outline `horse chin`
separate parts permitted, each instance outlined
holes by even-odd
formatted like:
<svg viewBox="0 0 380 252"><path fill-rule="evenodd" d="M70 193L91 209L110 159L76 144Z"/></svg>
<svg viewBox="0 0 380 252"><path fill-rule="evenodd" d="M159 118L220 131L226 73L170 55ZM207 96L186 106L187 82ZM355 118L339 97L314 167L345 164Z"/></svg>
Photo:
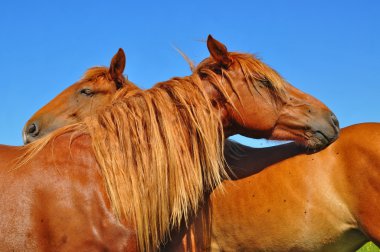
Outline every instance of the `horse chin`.
<svg viewBox="0 0 380 252"><path fill-rule="evenodd" d="M305 153L310 154L315 153L322 150L332 143L332 141L328 139L328 137L319 131L315 132L305 131L301 131L298 129L294 129L283 127L276 127L272 132L270 139L275 140L281 140L294 141L299 147L303 148Z"/></svg>
<svg viewBox="0 0 380 252"><path fill-rule="evenodd" d="M277 125L273 130L269 139L274 140L279 140L292 141L296 142L299 146L307 147L309 144L307 140L308 140L304 132L299 132L299 130L297 130Z"/></svg>
<svg viewBox="0 0 380 252"><path fill-rule="evenodd" d="M309 154L315 153L320 151L324 149L337 139L336 138L333 140L329 140L329 139L323 132L319 131L316 132L307 134L309 136L306 142L306 152Z"/></svg>

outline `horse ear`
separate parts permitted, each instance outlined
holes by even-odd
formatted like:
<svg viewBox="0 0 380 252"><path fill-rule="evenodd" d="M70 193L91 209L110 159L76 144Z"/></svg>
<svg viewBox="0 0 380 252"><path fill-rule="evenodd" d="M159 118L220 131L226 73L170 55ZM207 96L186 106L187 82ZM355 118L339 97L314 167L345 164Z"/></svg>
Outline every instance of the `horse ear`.
<svg viewBox="0 0 380 252"><path fill-rule="evenodd" d="M210 35L209 34L207 41L207 46L211 56L213 59L223 66L226 67L230 66L232 62L232 59L229 54L225 45L215 39Z"/></svg>
<svg viewBox="0 0 380 252"><path fill-rule="evenodd" d="M112 78L116 85L117 89L120 89L124 84L125 80L123 74L124 69L126 64L126 57L124 52L122 48L120 48L116 54L114 56L111 61L109 72Z"/></svg>

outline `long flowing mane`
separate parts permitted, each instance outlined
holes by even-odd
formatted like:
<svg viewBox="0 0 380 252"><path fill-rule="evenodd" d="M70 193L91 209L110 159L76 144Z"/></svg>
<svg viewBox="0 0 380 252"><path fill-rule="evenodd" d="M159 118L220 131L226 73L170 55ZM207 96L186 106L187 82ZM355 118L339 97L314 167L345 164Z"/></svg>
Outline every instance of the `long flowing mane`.
<svg viewBox="0 0 380 252"><path fill-rule="evenodd" d="M223 131L221 123L216 115L206 94L202 89L199 82L192 78L182 78L160 83L155 87L146 91L138 90L116 93L115 98L112 103L97 114L88 118L83 122L60 129L49 136L26 146L29 153L35 154L50 141L63 133L72 131L78 134L87 134L91 135L93 149L103 175L113 210L118 217L134 223L137 233L140 250L145 251L154 250L167 239L168 234L171 229L179 226L182 221L187 222L188 216L194 214L203 198L205 191L209 191L221 182L222 178L226 175L223 166Z"/></svg>
<svg viewBox="0 0 380 252"><path fill-rule="evenodd" d="M190 77L177 78L161 83L147 91L121 89L115 94L112 104L99 111L99 113L88 118L83 122L62 128L43 138L25 146L27 154L20 164L27 162L45 146L59 135L74 131L74 137L81 134L87 134L91 136L93 149L103 175L112 208L118 218L133 222L136 229L140 251L155 250L168 239L169 231L174 228L178 228L183 221L187 222L187 218L195 213L203 199L204 193L214 188L227 174L224 169L223 148L223 130L221 122L202 86L202 75L207 75L208 79L224 97L227 103L230 99L225 90L225 84L235 87L233 78L223 69L223 78L218 78L213 70L212 59L207 59L199 64ZM238 61L252 92L258 91L258 80L268 82L266 87L272 89L281 98L285 92L282 84L283 80L276 72L252 57L236 53L231 56ZM93 78L101 72L98 68L86 73L85 78Z"/></svg>
<svg viewBox="0 0 380 252"><path fill-rule="evenodd" d="M211 189L220 183L224 173L223 169L222 148L223 133L220 122L213 112L207 96L199 86L185 78L172 80L161 84L150 90L125 93L119 93L115 98L113 104L95 117L91 117L85 121L92 139L95 154L104 174L107 183L108 191L114 209L118 216L128 218L132 216L136 226L140 248L144 251L152 248L157 248L172 227L178 227L180 223L197 210L199 202L203 199L204 192Z"/></svg>

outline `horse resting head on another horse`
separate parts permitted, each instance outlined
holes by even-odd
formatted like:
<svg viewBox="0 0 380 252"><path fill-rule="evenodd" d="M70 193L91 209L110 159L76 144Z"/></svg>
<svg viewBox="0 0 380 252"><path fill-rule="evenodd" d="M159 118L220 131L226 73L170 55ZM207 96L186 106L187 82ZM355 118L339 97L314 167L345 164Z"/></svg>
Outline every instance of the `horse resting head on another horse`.
<svg viewBox="0 0 380 252"><path fill-rule="evenodd" d="M2 191L0 211L3 223L9 223L0 228L3 235L0 241L0 249L40 248L44 246L60 248L82 248L90 245L105 248L113 246L130 246L130 232L137 234L138 247L143 250L153 249L166 240L169 230L177 226L197 209L203 193L215 187L224 175L221 139L225 136L240 133L248 136L294 140L311 150L319 150L338 138L338 123L331 111L319 101L287 84L277 73L250 55L228 52L225 46L210 36L207 43L211 56L198 65L191 76L159 83L150 90L142 91L129 85L122 75L125 63L124 53L120 50L112 60L110 69L91 69L83 79L72 87L70 92L65 91L43 109L46 113L62 105L66 110L60 122L77 122L81 100L89 99L96 108L95 97L100 97L111 104L81 122L58 130L48 136L23 147L0 146L1 166L0 173L1 181L7 181L0 186ZM25 140L30 141L44 133L42 124L37 119L26 127ZM107 86L91 89L91 83L108 83L114 90L119 89L114 95L107 96ZM10 160L25 157L15 166ZM62 100L71 103L66 108ZM18 233L11 231L17 226ZM49 131L60 126L53 125ZM47 203L41 207L41 200ZM25 219L18 216L30 216ZM38 114L44 116L41 110Z"/></svg>
<svg viewBox="0 0 380 252"><path fill-rule="evenodd" d="M259 138L294 140L312 151L318 151L330 143L337 137L339 128L337 118L323 103L311 96L300 91L285 81L272 69L251 55L228 52L225 46L210 36L207 43L211 56L199 64L193 71L193 76L200 79L209 95L213 105L221 113L226 135L231 135L237 133L250 137ZM109 69L104 67L95 67L90 69L81 80L65 90L31 117L24 127L23 132L24 143L28 143L43 136L60 127L81 121L105 105L110 103L113 96L119 90L127 91L138 89L133 83L125 79L122 74L125 66L125 56L123 51L119 50L112 60ZM219 85L225 82L229 85Z"/></svg>

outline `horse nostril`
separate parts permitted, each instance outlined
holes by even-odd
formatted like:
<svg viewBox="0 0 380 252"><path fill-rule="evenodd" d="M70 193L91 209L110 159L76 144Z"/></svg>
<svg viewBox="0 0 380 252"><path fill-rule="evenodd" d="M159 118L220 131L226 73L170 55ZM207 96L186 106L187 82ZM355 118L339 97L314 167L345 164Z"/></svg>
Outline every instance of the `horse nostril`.
<svg viewBox="0 0 380 252"><path fill-rule="evenodd" d="M28 134L34 137L38 135L39 131L39 130L36 124L34 123L32 123L32 124L28 126L27 130L27 134Z"/></svg>

